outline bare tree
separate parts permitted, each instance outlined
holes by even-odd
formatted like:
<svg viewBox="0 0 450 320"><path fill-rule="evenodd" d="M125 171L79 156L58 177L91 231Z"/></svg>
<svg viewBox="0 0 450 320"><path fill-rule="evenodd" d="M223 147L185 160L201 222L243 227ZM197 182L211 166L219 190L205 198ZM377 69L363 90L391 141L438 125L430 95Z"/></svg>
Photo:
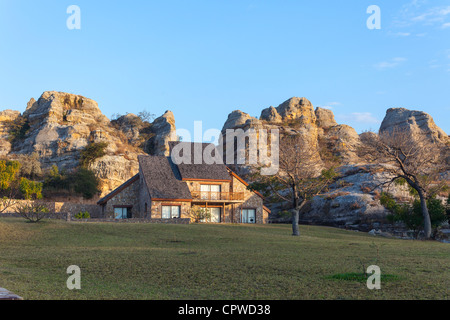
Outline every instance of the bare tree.
<svg viewBox="0 0 450 320"><path fill-rule="evenodd" d="M10 190L9 194L1 198L0 199L0 214L5 212L10 208L18 201L16 200L15 199L15 194L14 190Z"/></svg>
<svg viewBox="0 0 450 320"><path fill-rule="evenodd" d="M269 200L276 202L285 201L291 204L292 224L293 236L299 236L300 234L298 222L301 209L315 196L327 191L329 185L337 178L337 174L334 170L336 166L335 162L320 158L318 147L308 142L300 135L292 135L283 137L280 141L279 152L279 170L277 174L270 176L265 176L260 174L260 170L252 177L256 180L248 188L263 192Z"/></svg>
<svg viewBox="0 0 450 320"><path fill-rule="evenodd" d="M48 216L49 210L47 206L44 202L34 201L26 201L28 202L23 202L16 205L16 213L30 222L36 223L45 218Z"/></svg>
<svg viewBox="0 0 450 320"><path fill-rule="evenodd" d="M424 228L425 238L430 239L432 230L431 221L427 206L427 199L435 196L447 183L443 177L443 173L450 169L448 164L445 159L448 148L444 145L440 144L432 139L424 133L414 133L404 130L381 131L378 135L372 132L368 132L361 135L362 146L359 151L361 156L369 162L385 163L384 171L389 172L393 177L381 183L374 188L376 188L390 185L397 180L402 179L413 189L417 192L420 200L422 213L424 221Z"/></svg>

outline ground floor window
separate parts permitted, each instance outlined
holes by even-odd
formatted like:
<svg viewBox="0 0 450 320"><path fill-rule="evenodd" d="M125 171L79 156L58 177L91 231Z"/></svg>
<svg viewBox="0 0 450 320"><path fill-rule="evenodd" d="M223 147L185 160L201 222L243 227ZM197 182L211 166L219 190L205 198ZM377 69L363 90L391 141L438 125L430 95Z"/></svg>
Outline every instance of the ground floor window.
<svg viewBox="0 0 450 320"><path fill-rule="evenodd" d="M129 219L132 217L131 208L132 207L115 207L114 210L114 218L117 219Z"/></svg>
<svg viewBox="0 0 450 320"><path fill-rule="evenodd" d="M256 209L242 209L241 218L241 222L244 223L256 223Z"/></svg>
<svg viewBox="0 0 450 320"><path fill-rule="evenodd" d="M162 219L180 218L181 207L179 206L162 206Z"/></svg>

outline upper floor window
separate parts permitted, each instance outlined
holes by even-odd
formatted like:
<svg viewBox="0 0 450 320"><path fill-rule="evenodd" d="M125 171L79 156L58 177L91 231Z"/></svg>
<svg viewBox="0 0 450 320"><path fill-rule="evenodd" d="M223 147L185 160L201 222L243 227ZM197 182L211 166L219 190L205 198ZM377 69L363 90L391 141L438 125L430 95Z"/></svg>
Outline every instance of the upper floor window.
<svg viewBox="0 0 450 320"><path fill-rule="evenodd" d="M201 190L201 199L212 200L220 200L221 186L222 185L213 185L207 184L209 185L202 185L200 186Z"/></svg>

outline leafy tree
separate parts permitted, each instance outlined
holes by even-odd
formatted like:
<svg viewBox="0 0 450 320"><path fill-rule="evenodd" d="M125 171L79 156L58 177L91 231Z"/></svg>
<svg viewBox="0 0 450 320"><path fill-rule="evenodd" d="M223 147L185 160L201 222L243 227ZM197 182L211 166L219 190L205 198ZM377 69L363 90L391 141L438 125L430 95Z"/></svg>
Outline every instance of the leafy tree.
<svg viewBox="0 0 450 320"><path fill-rule="evenodd" d="M42 191L43 185L41 182L31 181L23 177L20 180L19 185L19 189L25 199L29 200L34 199L42 199Z"/></svg>
<svg viewBox="0 0 450 320"><path fill-rule="evenodd" d="M0 163L0 191L4 191L8 190L11 186L11 185L17 178L21 166L19 162L15 161L1 160Z"/></svg>

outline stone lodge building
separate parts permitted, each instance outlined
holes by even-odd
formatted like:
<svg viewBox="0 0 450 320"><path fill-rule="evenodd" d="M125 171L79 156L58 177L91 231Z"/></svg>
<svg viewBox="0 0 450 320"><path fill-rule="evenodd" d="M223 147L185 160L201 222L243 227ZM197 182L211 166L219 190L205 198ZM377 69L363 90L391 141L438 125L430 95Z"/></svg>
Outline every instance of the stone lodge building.
<svg viewBox="0 0 450 320"><path fill-rule="evenodd" d="M270 210L263 205L263 198L261 194L247 189L248 184L224 164L206 164L203 158L199 164L195 164L192 153L190 154L191 160L177 165L173 162L171 157L161 156L139 156L139 173L98 201L102 218L126 219L135 218L168 220L173 219L190 219L189 211L193 205L210 209L211 216L210 223L267 223ZM171 154L174 147L179 144L194 149L199 147L202 152L210 144L179 142L170 142Z"/></svg>

